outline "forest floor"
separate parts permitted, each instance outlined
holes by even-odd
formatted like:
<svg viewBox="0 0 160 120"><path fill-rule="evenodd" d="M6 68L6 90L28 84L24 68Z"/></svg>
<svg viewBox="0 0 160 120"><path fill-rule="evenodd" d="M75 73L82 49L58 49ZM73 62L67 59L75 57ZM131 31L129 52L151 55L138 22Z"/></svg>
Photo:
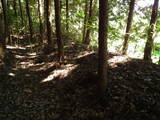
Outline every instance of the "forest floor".
<svg viewBox="0 0 160 120"><path fill-rule="evenodd" d="M100 100L96 95L97 67L97 53L94 51L79 44L72 43L68 46L65 46L65 63L60 67L57 63L57 56L56 52L45 54L47 53L42 52L40 47L27 46L23 47L18 47L8 46L7 49L9 55L7 59L8 62L5 66L1 65L0 72L0 120L159 120L160 116L160 65L150 63L146 63L139 59L133 59L116 54L109 54L108 87L105 98Z"/></svg>

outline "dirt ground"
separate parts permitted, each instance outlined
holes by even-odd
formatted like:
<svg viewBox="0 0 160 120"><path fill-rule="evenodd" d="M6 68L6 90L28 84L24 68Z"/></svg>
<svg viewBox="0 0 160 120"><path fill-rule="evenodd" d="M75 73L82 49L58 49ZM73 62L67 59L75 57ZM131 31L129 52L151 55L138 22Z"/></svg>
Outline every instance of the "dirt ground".
<svg viewBox="0 0 160 120"><path fill-rule="evenodd" d="M150 63L146 63L138 59L133 59L116 54L110 53L108 60L109 65L108 76L108 86L105 97L100 99L96 94L97 70L97 53L93 50L85 48L87 47L73 43L68 46L65 46L65 63L60 67L57 62L57 55L55 51L48 53L43 52L41 47L35 47L27 46L23 47L7 46L7 52L8 56L6 65L1 65L0 72L0 120L160 120L160 65Z"/></svg>

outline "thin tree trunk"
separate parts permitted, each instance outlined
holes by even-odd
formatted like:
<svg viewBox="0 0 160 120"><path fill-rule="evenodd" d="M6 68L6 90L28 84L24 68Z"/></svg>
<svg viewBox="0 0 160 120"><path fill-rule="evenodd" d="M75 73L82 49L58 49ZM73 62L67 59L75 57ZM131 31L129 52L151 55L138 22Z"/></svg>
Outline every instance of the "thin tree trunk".
<svg viewBox="0 0 160 120"><path fill-rule="evenodd" d="M64 45L62 38L61 25L61 19L60 4L60 0L54 0L55 4L55 16L56 30L57 42L58 48L58 52L59 62L63 62L64 60L64 47L63 49Z"/></svg>
<svg viewBox="0 0 160 120"><path fill-rule="evenodd" d="M88 45L89 45L90 41L90 36L92 23L92 8L93 0L90 0L90 4L89 11L88 23L87 28L86 35L84 43Z"/></svg>
<svg viewBox="0 0 160 120"><path fill-rule="evenodd" d="M158 64L160 65L160 58L159 56L159 60Z"/></svg>
<svg viewBox="0 0 160 120"><path fill-rule="evenodd" d="M83 31L83 43L86 43L84 42L86 37L86 32L88 21L88 12L89 8L88 4L88 0L85 0L85 9L84 13L85 13L84 21L84 25L82 26L84 26Z"/></svg>
<svg viewBox="0 0 160 120"><path fill-rule="evenodd" d="M47 33L47 24L46 19L47 21L46 11L47 13L46 8L46 0L44 0L43 3L44 4L43 7L43 12L42 13L44 17L43 22L44 27L43 25L44 30L44 33L48 34ZM48 39L48 38L47 37L47 39Z"/></svg>
<svg viewBox="0 0 160 120"><path fill-rule="evenodd" d="M63 7L62 0L60 0L60 13Z"/></svg>
<svg viewBox="0 0 160 120"><path fill-rule="evenodd" d="M5 7L6 14L5 12L6 16L6 22L5 20L6 24L5 26L6 28L6 43L11 44L11 40L10 36L12 29L11 27L10 29L10 23L9 22L11 19L8 13L9 13L9 8L10 6L9 1L6 0L5 3L6 9Z"/></svg>
<svg viewBox="0 0 160 120"><path fill-rule="evenodd" d="M23 20L24 22L22 9L21 1L22 0L18 0L19 4L19 8L21 20L22 28L24 25L24 23Z"/></svg>
<svg viewBox="0 0 160 120"><path fill-rule="evenodd" d="M7 32L6 29L7 29L6 26L6 18L7 20L6 15L6 5L5 0L1 0L2 7L1 5L2 8L0 8L0 59L2 59L2 61L5 56L6 41ZM3 24L4 21L4 26Z"/></svg>
<svg viewBox="0 0 160 120"><path fill-rule="evenodd" d="M43 29L42 18L42 14L41 10L42 2L41 0L38 0L38 13L39 19L39 23L40 37L41 43L43 43Z"/></svg>
<svg viewBox="0 0 160 120"><path fill-rule="evenodd" d="M152 13L151 17L150 26L148 32L148 38L145 46L144 53L144 61L147 61L152 62L151 56L153 43L154 39L155 30L156 26L157 17L158 13L158 10L159 0L155 0L154 3L154 4L152 8Z"/></svg>
<svg viewBox="0 0 160 120"><path fill-rule="evenodd" d="M127 52L128 46L128 42L130 34L131 25L132 25L133 14L135 6L135 0L131 0L130 2L130 6L129 11L127 24L126 28L126 32L124 37L124 41L122 51L122 53L124 56Z"/></svg>
<svg viewBox="0 0 160 120"><path fill-rule="evenodd" d="M50 10L51 2L50 0L46 0L45 2L46 6L45 4L46 12L46 19L47 33L47 38L49 47L51 44L52 46L51 33L51 27L50 16L50 12L51 8Z"/></svg>
<svg viewBox="0 0 160 120"><path fill-rule="evenodd" d="M5 42L9 41L10 37L10 34L8 20L7 10L6 6L7 8L6 1L5 0L1 0L2 4L3 11L4 25L4 29L5 35L4 33L5 37Z"/></svg>
<svg viewBox="0 0 160 120"><path fill-rule="evenodd" d="M29 23L30 37L31 42L33 38L33 26L30 12L29 1L28 0L24 0L26 1L26 10L28 18Z"/></svg>
<svg viewBox="0 0 160 120"><path fill-rule="evenodd" d="M66 30L68 33L69 29L69 21L68 23L69 17L69 2L70 1L66 0Z"/></svg>
<svg viewBox="0 0 160 120"><path fill-rule="evenodd" d="M14 12L15 16L17 16L16 4L16 0L13 0L13 4Z"/></svg>
<svg viewBox="0 0 160 120"><path fill-rule="evenodd" d="M76 0L72 0L72 10L75 10L76 2Z"/></svg>
<svg viewBox="0 0 160 120"><path fill-rule="evenodd" d="M98 78L99 76L98 82L98 86L100 95L104 95L107 85L107 55L106 57L107 51L107 45L108 29L108 0L99 0L99 45L98 58L99 56L98 61Z"/></svg>

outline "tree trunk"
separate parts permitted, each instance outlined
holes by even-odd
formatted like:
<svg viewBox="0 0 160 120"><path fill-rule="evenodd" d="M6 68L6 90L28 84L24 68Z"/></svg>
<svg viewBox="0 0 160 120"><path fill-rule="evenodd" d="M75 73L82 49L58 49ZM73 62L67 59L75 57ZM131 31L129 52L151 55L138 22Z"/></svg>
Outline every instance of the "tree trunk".
<svg viewBox="0 0 160 120"><path fill-rule="evenodd" d="M69 2L70 1L66 0L66 30L68 33L69 29L69 21L68 23L69 17Z"/></svg>
<svg viewBox="0 0 160 120"><path fill-rule="evenodd" d="M24 23L23 20L24 22L22 9L21 1L22 0L18 0L19 4L19 8L21 20L22 28L24 25Z"/></svg>
<svg viewBox="0 0 160 120"><path fill-rule="evenodd" d="M104 95L107 85L107 55L106 57L107 53L107 45L108 29L108 0L99 0L99 45L98 58L99 56L98 61L98 78L99 76L98 83L98 88L99 88L98 90L100 94L100 95Z"/></svg>
<svg viewBox="0 0 160 120"><path fill-rule="evenodd" d="M135 6L135 0L131 0L130 2L130 6L129 11L127 24L126 29L126 33L125 34L123 46L122 50L122 54L125 55L127 52L128 46L128 42L130 34L131 25L132 25L133 14Z"/></svg>
<svg viewBox="0 0 160 120"><path fill-rule="evenodd" d="M3 10L3 14L4 26L4 39L5 37L4 44L8 39L9 37L8 33L9 34L8 30L9 32L8 28L9 30L8 25L7 13L6 2L5 0L1 0Z"/></svg>
<svg viewBox="0 0 160 120"><path fill-rule="evenodd" d="M93 0L90 0L89 12L88 23L87 28L86 35L84 43L88 45L89 45L90 41L90 35L92 23L92 8Z"/></svg>
<svg viewBox="0 0 160 120"><path fill-rule="evenodd" d="M60 0L60 13L63 8L62 0Z"/></svg>
<svg viewBox="0 0 160 120"><path fill-rule="evenodd" d="M28 18L29 23L30 37L30 41L32 41L33 37L33 26L30 12L29 1L28 0L24 0L26 1L26 10Z"/></svg>
<svg viewBox="0 0 160 120"><path fill-rule="evenodd" d="M50 0L46 0L45 2L46 6L45 4L46 12L46 21L47 31L47 35L48 45L51 46L52 45L51 34L51 28L50 15L51 11L50 13L51 8L50 10L51 2Z"/></svg>
<svg viewBox="0 0 160 120"><path fill-rule="evenodd" d="M76 2L76 0L72 0L72 10L75 10Z"/></svg>
<svg viewBox="0 0 160 120"><path fill-rule="evenodd" d="M42 17L42 10L41 12L42 1L40 0L38 0L38 13L39 19L39 23L40 37L41 43L43 43L43 30Z"/></svg>
<svg viewBox="0 0 160 120"><path fill-rule="evenodd" d="M84 14L85 12L84 22L83 35L83 43L85 43L86 33L87 26L88 22L88 11L89 9L88 4L88 0L85 0L85 9Z"/></svg>
<svg viewBox="0 0 160 120"><path fill-rule="evenodd" d="M151 17L150 26L148 32L148 38L145 46L144 53L144 61L152 62L151 56L153 43L154 39L155 30L156 26L156 23L157 19L158 11L159 0L155 0L154 3L154 4L152 8L152 13Z"/></svg>
<svg viewBox="0 0 160 120"><path fill-rule="evenodd" d="M54 0L55 4L55 16L56 30L57 42L58 48L58 52L59 62L63 62L64 60L64 47L63 49L64 44L62 39L61 24L61 16L60 12L61 14L60 9L60 0Z"/></svg>
<svg viewBox="0 0 160 120"><path fill-rule="evenodd" d="M2 0L0 1L2 6L0 6L0 59L2 59L2 61L5 56L5 52L6 44L5 46L6 40L5 42L6 33L6 29L5 29L3 21L5 22L6 16L5 18L6 13L5 8L6 10L5 6L5 2L6 1Z"/></svg>
<svg viewBox="0 0 160 120"><path fill-rule="evenodd" d="M158 63L160 66L160 56L159 59Z"/></svg>
<svg viewBox="0 0 160 120"><path fill-rule="evenodd" d="M9 10L10 6L9 1L5 0L7 1L4 1L5 5L5 9L6 13L5 11L6 17L5 15L6 19L5 23L6 25L5 24L6 30L6 35L5 39L7 39L5 41L7 42L5 43L11 44L10 33L11 35L12 28L10 27L10 23L8 22L12 19L11 18L9 14Z"/></svg>
<svg viewBox="0 0 160 120"><path fill-rule="evenodd" d="M14 12L15 16L17 16L16 4L16 0L13 0L13 4Z"/></svg>

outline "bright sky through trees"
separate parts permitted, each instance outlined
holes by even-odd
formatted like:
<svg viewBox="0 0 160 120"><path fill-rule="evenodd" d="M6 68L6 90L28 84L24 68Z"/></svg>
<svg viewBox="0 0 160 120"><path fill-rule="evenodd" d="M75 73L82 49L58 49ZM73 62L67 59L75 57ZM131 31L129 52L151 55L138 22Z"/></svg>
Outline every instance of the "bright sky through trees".
<svg viewBox="0 0 160 120"><path fill-rule="evenodd" d="M154 0L139 0L137 4L138 6L143 7L152 5L154 2ZM159 5L160 7L160 2Z"/></svg>

